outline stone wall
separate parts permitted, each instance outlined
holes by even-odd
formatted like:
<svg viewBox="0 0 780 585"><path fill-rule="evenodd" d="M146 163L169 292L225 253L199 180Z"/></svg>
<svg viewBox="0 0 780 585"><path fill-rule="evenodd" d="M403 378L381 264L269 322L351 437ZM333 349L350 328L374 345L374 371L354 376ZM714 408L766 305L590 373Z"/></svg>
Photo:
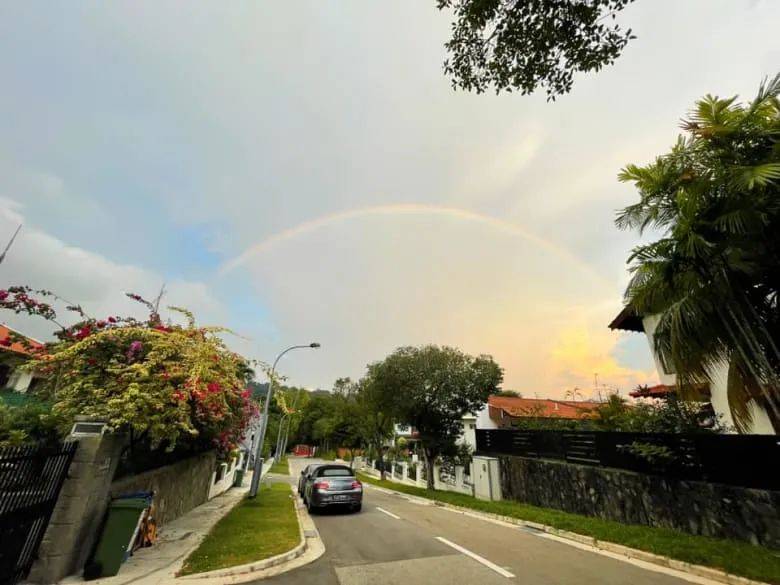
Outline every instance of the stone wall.
<svg viewBox="0 0 780 585"><path fill-rule="evenodd" d="M780 492L744 488L712 483L676 480L621 470L579 465L556 461L509 456L500 456L502 498L621 522L676 529L698 535L739 539L780 549Z"/></svg>
<svg viewBox="0 0 780 585"><path fill-rule="evenodd" d="M214 452L206 452L172 464L136 475L125 477L113 482L109 489L111 498L124 494L141 491L153 491L157 524L160 526L177 518L208 500L216 460Z"/></svg>

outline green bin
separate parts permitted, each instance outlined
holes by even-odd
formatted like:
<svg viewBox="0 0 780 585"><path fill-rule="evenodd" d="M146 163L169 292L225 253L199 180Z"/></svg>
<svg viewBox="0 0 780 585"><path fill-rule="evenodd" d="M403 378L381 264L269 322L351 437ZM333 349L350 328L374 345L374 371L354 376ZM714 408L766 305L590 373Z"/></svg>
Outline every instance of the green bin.
<svg viewBox="0 0 780 585"><path fill-rule="evenodd" d="M141 516L143 512L150 505L149 498L124 498L114 500L110 503L107 518L101 535L91 560L85 567L83 577L87 580L116 575L126 557Z"/></svg>
<svg viewBox="0 0 780 585"><path fill-rule="evenodd" d="M243 483L244 473L245 473L244 469L240 468L235 470L234 478L233 487L241 487Z"/></svg>

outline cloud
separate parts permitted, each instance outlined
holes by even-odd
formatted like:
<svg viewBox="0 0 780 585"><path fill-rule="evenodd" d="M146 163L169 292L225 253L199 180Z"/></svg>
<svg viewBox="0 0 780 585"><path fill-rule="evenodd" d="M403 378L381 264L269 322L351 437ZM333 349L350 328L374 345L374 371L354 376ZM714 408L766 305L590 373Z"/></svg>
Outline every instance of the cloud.
<svg viewBox="0 0 780 585"><path fill-rule="evenodd" d="M243 256L241 269L249 278L260 301L271 309L279 332L278 347L315 340L323 343L320 352L298 356L281 367L294 369L298 381L313 386L341 375L360 376L366 363L381 359L398 346L431 343L456 346L472 354L489 353L506 369L505 386L527 393L562 397L573 385L585 386L597 370L602 380L625 390L647 380L653 369L649 354L645 370L620 366L612 355L617 339L605 327L621 303L605 284L591 276L572 255L561 254L558 249L487 222L463 221L462 217L436 213L355 214L336 222L314 222L315 228L289 231L285 238L268 238L274 245L260 245L256 253Z"/></svg>
<svg viewBox="0 0 780 585"><path fill-rule="evenodd" d="M0 268L0 286L27 285L37 289L48 289L72 303L81 304L87 313L96 317L120 314L144 317L144 311L140 305L125 297L124 292L135 292L153 298L165 283L167 292L163 303L184 306L192 310L203 323L222 323L227 317L226 309L213 294L206 283L174 279L167 282L164 276L135 265L117 263L99 254L68 244L38 229L24 217L22 205L13 200L0 197L0 235L3 246L18 225L23 223L23 228ZM34 317L3 312L0 319L23 332L39 339L49 339L54 329L52 324ZM65 323L74 321L76 317L59 306L59 314Z"/></svg>

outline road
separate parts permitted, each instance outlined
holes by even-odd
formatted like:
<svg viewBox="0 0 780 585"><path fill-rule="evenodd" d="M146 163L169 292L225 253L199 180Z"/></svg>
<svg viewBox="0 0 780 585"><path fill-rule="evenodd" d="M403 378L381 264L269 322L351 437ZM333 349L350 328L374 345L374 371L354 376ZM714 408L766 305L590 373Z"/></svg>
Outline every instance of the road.
<svg viewBox="0 0 780 585"><path fill-rule="evenodd" d="M309 565L282 575L256 582L271 585L391 585L456 584L505 585L520 583L538 585L683 585L691 582L671 575L597 553L513 526L498 524L445 509L439 506L422 504L366 486L363 509L361 513L329 512L315 514L313 518L326 548L325 555ZM291 473L296 479L302 466L313 461L290 459Z"/></svg>

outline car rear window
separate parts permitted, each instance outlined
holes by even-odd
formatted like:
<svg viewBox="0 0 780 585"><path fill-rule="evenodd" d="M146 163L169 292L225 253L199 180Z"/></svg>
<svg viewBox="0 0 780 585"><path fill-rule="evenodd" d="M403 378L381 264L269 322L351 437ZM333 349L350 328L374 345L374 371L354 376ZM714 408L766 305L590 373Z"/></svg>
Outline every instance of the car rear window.
<svg viewBox="0 0 780 585"><path fill-rule="evenodd" d="M347 468L327 468L320 471L318 475L321 477L347 477L352 476L352 471Z"/></svg>

